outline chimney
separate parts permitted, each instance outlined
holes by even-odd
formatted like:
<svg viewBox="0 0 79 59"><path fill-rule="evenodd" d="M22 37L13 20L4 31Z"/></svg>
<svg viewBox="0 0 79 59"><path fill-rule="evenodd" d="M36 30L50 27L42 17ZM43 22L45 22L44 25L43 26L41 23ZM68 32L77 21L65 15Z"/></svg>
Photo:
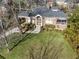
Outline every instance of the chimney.
<svg viewBox="0 0 79 59"><path fill-rule="evenodd" d="M47 0L47 7L50 8L53 6L53 0Z"/></svg>

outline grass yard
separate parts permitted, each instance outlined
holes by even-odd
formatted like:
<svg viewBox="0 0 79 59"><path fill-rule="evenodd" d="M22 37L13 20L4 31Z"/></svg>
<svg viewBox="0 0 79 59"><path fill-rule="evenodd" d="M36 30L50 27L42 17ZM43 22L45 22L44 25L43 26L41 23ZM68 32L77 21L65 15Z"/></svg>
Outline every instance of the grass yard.
<svg viewBox="0 0 79 59"><path fill-rule="evenodd" d="M68 43L66 40L64 40L63 34L59 32L55 31L47 31L49 32L45 31L43 32L42 32L38 34L32 34L29 36L24 38L24 40L10 52L5 54L4 57L5 55L6 59L30 59L30 56L29 51L32 51L32 54L34 54L34 57L37 56L36 59L39 57L41 57L41 55L42 55L45 48L45 46L49 46L47 47L48 49L47 48L48 53L43 56L46 56L42 59L47 59L45 58L49 59L53 58L51 59L57 59L58 56L58 59L76 59L76 54L72 48ZM40 56L39 52L40 54L40 52L38 51L42 51ZM41 45L43 48L44 49L41 49ZM46 57L48 55L51 57ZM51 48L52 47L54 48ZM33 49L30 49L31 48Z"/></svg>

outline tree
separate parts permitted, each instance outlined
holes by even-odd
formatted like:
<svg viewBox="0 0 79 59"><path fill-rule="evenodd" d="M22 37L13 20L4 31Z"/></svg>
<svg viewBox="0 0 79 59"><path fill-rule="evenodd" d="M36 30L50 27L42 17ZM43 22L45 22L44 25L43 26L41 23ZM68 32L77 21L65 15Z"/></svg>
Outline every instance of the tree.
<svg viewBox="0 0 79 59"><path fill-rule="evenodd" d="M75 48L79 56L79 8L76 8L70 15L68 20L68 24L67 28L64 33L65 35L65 37L73 47L74 48Z"/></svg>
<svg viewBox="0 0 79 59"><path fill-rule="evenodd" d="M2 17L1 25L3 32L5 44L6 44L7 52L9 52L8 43L7 37L6 36L6 32L7 28L6 27L6 23L4 19L4 17Z"/></svg>

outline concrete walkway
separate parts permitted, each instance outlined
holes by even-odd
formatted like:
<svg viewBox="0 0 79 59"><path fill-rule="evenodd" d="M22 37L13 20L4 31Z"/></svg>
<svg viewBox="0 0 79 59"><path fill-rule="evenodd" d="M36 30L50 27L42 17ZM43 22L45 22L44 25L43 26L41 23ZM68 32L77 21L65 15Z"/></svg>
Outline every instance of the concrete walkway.
<svg viewBox="0 0 79 59"><path fill-rule="evenodd" d="M39 33L41 30L41 26L37 25L39 26L35 26L37 27L33 30L35 31L30 32L33 33Z"/></svg>
<svg viewBox="0 0 79 59"><path fill-rule="evenodd" d="M41 30L41 26L37 25L35 29L32 31L27 31L27 33L39 33Z"/></svg>

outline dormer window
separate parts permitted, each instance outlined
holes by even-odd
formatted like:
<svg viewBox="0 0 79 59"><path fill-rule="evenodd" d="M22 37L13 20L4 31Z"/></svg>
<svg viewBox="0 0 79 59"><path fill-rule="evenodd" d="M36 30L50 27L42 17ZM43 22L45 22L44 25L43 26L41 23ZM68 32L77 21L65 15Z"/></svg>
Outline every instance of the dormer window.
<svg viewBox="0 0 79 59"><path fill-rule="evenodd" d="M52 11L61 11L58 9L52 9Z"/></svg>

